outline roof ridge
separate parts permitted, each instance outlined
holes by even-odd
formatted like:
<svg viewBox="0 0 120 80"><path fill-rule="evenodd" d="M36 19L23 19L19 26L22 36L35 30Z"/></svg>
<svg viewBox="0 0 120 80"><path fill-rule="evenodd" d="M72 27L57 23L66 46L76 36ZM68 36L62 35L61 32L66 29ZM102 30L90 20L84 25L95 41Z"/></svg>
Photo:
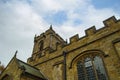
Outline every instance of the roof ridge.
<svg viewBox="0 0 120 80"><path fill-rule="evenodd" d="M19 59L17 59L17 61L20 66L24 66L25 68L25 72L26 72L33 75L37 76L41 78L47 79L40 70L40 69L37 68L23 61ZM29 72L30 67L33 72L32 73L31 72L30 70ZM33 74L34 71L35 72L39 74Z"/></svg>
<svg viewBox="0 0 120 80"><path fill-rule="evenodd" d="M19 61L29 66L38 70L39 70L39 69L23 61L19 59L16 59Z"/></svg>

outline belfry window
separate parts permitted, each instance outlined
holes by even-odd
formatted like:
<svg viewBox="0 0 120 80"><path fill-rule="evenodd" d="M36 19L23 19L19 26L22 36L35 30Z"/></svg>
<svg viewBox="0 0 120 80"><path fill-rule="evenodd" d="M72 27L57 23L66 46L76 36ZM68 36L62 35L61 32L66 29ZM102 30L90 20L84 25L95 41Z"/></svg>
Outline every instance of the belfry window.
<svg viewBox="0 0 120 80"><path fill-rule="evenodd" d="M40 41L39 46L39 50L42 51L44 42L42 41Z"/></svg>
<svg viewBox="0 0 120 80"><path fill-rule="evenodd" d="M93 58L89 57L87 57L82 60L78 61L77 64L78 79L79 80L108 80L105 70L103 63L102 58L98 56L93 57L95 58L91 57Z"/></svg>

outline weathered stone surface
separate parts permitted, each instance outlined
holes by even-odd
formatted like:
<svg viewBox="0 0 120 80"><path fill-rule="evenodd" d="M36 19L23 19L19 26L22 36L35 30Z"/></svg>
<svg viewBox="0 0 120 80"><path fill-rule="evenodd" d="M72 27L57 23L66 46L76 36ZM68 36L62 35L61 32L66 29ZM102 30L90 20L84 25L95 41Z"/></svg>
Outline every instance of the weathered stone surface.
<svg viewBox="0 0 120 80"><path fill-rule="evenodd" d="M114 16L104 21L103 22L105 26L102 28L98 30L96 30L96 28L94 26L86 30L85 31L86 35L80 38L76 35L70 38L70 43L67 43L52 29L52 26L44 33L38 36L35 36L34 40L34 44L32 56L29 59L28 57L27 63L39 69L45 76L48 80L78 80L78 73L77 66L77 62L80 61L84 64L85 58L90 57L92 60L92 64L94 64L94 60L95 56L98 56L102 59L103 63L104 68L105 66L106 77L107 75L107 80L120 80L120 20L116 20L116 19ZM21 79L20 79L20 75L22 71L17 67L16 68L17 65L13 59L8 66L7 66L5 71L0 77L0 79L7 73L12 76L12 79L16 80L33 80L27 77L23 75ZM95 72L96 80L98 80L97 71L95 70L95 66L93 66L94 72ZM11 68L14 67L14 70ZM85 72L85 67L84 70Z"/></svg>
<svg viewBox="0 0 120 80"><path fill-rule="evenodd" d="M51 44L52 48L49 48L45 55L39 58L38 59L31 62L28 59L28 63L38 68L46 75L48 79L53 80L64 80L65 76L64 71L65 69L63 68L60 69L60 64L56 66L53 65L55 64L63 61L64 63L64 57L63 52L66 51L66 75L67 80L77 80L78 76L76 66L75 66L77 61L83 57L84 57L90 54L94 55L97 54L101 55L103 60L104 64L108 77L109 80L119 80L120 78L120 63L119 65L120 59L120 54L119 52L120 42L116 43L112 43L118 38L120 38L120 21L115 19L114 15L113 17L109 18L109 19L104 21L105 26L102 28L98 30L96 30L94 26L86 30L86 36L79 38L78 35L76 35L70 38L70 42L69 44L65 44L64 41L60 41L60 44L57 45L56 42L59 42L58 37L57 39L55 35L54 37L55 32L52 34L53 36ZM49 42L45 44L46 46L47 47L51 46L46 44L50 44L49 40L50 41L51 40L50 37L46 39L48 40L44 40L45 42ZM46 37L50 35L48 33L48 31L51 32L53 32L49 30L44 34L48 34ZM62 63L63 65L65 64L63 63ZM61 36L56 36L59 37ZM96 54L91 54L94 53ZM62 38L61 40L63 40ZM59 79L58 77L59 75ZM60 45L61 44L63 45ZM60 74L57 74L58 73Z"/></svg>

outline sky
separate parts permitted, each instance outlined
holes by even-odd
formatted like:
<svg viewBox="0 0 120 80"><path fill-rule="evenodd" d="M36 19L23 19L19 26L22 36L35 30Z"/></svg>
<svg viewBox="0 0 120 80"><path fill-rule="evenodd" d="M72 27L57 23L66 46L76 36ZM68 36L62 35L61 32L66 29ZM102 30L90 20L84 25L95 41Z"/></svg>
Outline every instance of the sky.
<svg viewBox="0 0 120 80"><path fill-rule="evenodd" d="M16 51L17 50L18 50L17 57L18 58L26 62L28 57L30 57L32 53L34 37L36 35L34 34L39 35L49 29L50 25L52 24L54 30L65 40L67 39L69 43L69 38L75 35L75 34L79 34L80 38L81 37L85 35L84 29L85 30L90 27L95 25L97 30L98 28L104 27L103 22L103 21L112 16L114 16L118 19L120 19L120 9L119 4L120 6L120 0L0 0L0 59L1 63L5 65L5 67L14 55Z"/></svg>

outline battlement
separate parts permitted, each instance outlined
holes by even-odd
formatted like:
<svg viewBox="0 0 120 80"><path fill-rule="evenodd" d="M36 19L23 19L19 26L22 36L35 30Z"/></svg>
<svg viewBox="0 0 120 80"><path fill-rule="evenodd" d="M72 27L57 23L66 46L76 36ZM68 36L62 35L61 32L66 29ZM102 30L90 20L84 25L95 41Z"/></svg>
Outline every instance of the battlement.
<svg viewBox="0 0 120 80"><path fill-rule="evenodd" d="M53 36L57 38L59 40L65 42L64 39L63 39L58 35L60 34L58 34L52 29L52 25L50 25L50 28L44 32L39 35L36 36L35 34L34 41L34 42L39 40L43 38L46 38L47 35Z"/></svg>
<svg viewBox="0 0 120 80"><path fill-rule="evenodd" d="M120 27L117 26L117 27L113 25L120 25L120 20L118 20L113 16L103 21L104 27L103 27L99 29L97 31L95 26L93 26L85 30L85 36L79 38L79 35L78 34L73 36L70 38L69 37L70 44L74 42L82 40L81 41L84 39L82 38L86 38L92 36L98 36L99 35L100 37L100 33L102 37L102 35L106 35L115 30L114 29L115 28L120 28ZM111 30L110 28L111 26ZM113 29L112 29L112 28L113 28Z"/></svg>
<svg viewBox="0 0 120 80"><path fill-rule="evenodd" d="M70 38L70 43L71 43L75 42L79 40L79 35L78 34L74 35L74 36Z"/></svg>
<svg viewBox="0 0 120 80"><path fill-rule="evenodd" d="M85 32L87 36L95 34L96 30L95 26L90 27L89 29L85 30Z"/></svg>
<svg viewBox="0 0 120 80"><path fill-rule="evenodd" d="M33 52L34 55L34 52L39 52L42 54L40 55L45 55L38 58L35 60L39 59L40 62L47 60L48 58L50 59L60 55L63 55L63 51L71 52L72 51L76 49L81 48L85 46L89 46L88 45L101 40L104 39L109 36L118 32L120 32L120 20L118 20L113 16L108 19L104 21L103 20L104 25L105 26L99 29L97 31L95 26L93 26L85 30L85 36L81 37L80 38L78 34L77 34L69 38L70 43L69 41L69 43L66 42L56 33L55 32L52 28L52 27L43 33L38 36L37 37L36 35L34 40L39 42L36 42L33 50L36 50L34 51ZM41 52L39 51L42 44L39 43L41 39L42 40L44 41L43 47L44 46L42 51ZM100 45L99 43L98 47ZM32 59L34 57L33 55ZM40 44L41 46L39 46ZM36 53L35 55L37 55Z"/></svg>
<svg viewBox="0 0 120 80"><path fill-rule="evenodd" d="M41 34L37 36L35 34L34 41L35 42L44 37L45 39L45 33L41 33Z"/></svg>
<svg viewBox="0 0 120 80"><path fill-rule="evenodd" d="M106 27L114 25L117 21L117 19L113 16L104 21L103 22L105 26Z"/></svg>
<svg viewBox="0 0 120 80"><path fill-rule="evenodd" d="M97 39L97 35L99 39L99 36L106 35L113 31L115 27L115 26L113 25L118 25L116 24L120 23L120 20L118 20L113 16L109 18L103 21L104 27L103 27L99 29L97 31L95 26L93 26L85 30L85 36L81 37L80 38L78 34L77 34L69 38L70 43L65 43L65 41L57 34L55 32L52 28L52 24L50 27L50 29L49 29L43 33L41 34L39 34L41 35L36 37L35 35L35 40L38 40L44 37L44 39L46 35L50 34L54 34L54 37L55 35L57 39L61 41L64 41L62 42L66 44L65 45L58 43L56 43L56 50L53 51L57 51L58 49L62 49L63 47L75 42L79 41L80 42L81 40L81 43L84 39L89 38L91 37L92 38L91 36L96 36ZM111 28L109 32L109 28L111 27L114 27L112 30ZM95 40L95 39L96 38L92 39Z"/></svg>

